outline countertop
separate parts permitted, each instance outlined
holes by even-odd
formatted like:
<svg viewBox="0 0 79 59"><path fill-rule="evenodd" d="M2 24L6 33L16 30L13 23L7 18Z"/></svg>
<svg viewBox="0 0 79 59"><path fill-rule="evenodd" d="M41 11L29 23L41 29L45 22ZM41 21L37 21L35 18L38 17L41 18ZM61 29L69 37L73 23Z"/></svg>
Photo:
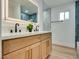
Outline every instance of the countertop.
<svg viewBox="0 0 79 59"><path fill-rule="evenodd" d="M4 36L0 37L0 40L5 40L14 38L18 38L23 37L35 35L47 33L50 33L52 31L42 31L38 32L32 32L22 33L10 34L5 34Z"/></svg>

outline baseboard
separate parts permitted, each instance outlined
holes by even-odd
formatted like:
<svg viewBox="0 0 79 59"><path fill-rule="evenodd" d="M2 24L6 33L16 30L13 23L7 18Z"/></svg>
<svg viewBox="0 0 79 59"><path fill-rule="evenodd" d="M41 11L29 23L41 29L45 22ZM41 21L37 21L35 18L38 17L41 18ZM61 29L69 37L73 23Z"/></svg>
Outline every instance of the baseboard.
<svg viewBox="0 0 79 59"><path fill-rule="evenodd" d="M74 49L76 48L65 46L57 44L52 44L52 46L55 45L53 46L57 46L70 49L76 50Z"/></svg>
<svg viewBox="0 0 79 59"><path fill-rule="evenodd" d="M54 44L67 47L74 48L75 48L75 42L65 42L57 41L53 41L52 44Z"/></svg>

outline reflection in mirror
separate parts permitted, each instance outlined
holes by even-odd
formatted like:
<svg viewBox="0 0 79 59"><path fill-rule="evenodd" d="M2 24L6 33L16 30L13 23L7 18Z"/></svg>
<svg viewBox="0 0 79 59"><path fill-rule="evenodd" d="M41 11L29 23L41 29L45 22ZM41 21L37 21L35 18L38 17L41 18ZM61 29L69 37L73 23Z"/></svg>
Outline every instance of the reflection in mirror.
<svg viewBox="0 0 79 59"><path fill-rule="evenodd" d="M37 6L36 6L31 2L28 0L9 0L8 10L9 14L8 12L8 17L16 19L19 19L29 21L30 20L34 22L37 22L38 9Z"/></svg>

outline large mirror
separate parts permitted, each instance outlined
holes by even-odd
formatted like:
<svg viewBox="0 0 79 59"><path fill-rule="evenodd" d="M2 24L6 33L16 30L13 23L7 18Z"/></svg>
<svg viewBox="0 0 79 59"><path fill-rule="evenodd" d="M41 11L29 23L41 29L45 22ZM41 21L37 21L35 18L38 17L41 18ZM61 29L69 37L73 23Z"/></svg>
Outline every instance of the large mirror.
<svg viewBox="0 0 79 59"><path fill-rule="evenodd" d="M37 6L33 4L33 3L28 0L8 0L8 17L20 20L30 21L29 20L33 22L37 22L37 21L38 17L37 19L38 14L38 10Z"/></svg>

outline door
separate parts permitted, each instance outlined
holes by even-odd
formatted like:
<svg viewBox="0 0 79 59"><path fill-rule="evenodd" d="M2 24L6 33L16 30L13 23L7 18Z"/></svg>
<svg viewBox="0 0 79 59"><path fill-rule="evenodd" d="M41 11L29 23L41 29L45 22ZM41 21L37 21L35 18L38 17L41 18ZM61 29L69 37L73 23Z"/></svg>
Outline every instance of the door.
<svg viewBox="0 0 79 59"><path fill-rule="evenodd" d="M3 56L3 59L29 59L29 52L28 48L24 48L16 51Z"/></svg>
<svg viewBox="0 0 79 59"><path fill-rule="evenodd" d="M37 43L33 45L32 44L29 48L30 54L30 59L41 59L41 51L40 47L40 43L41 42Z"/></svg>
<svg viewBox="0 0 79 59"><path fill-rule="evenodd" d="M75 25L76 29L75 27L76 32L75 39L75 47L77 51L78 59L79 57L79 1L76 1L75 6L76 4L76 9L75 7L76 13L76 22L75 20L76 27Z"/></svg>

